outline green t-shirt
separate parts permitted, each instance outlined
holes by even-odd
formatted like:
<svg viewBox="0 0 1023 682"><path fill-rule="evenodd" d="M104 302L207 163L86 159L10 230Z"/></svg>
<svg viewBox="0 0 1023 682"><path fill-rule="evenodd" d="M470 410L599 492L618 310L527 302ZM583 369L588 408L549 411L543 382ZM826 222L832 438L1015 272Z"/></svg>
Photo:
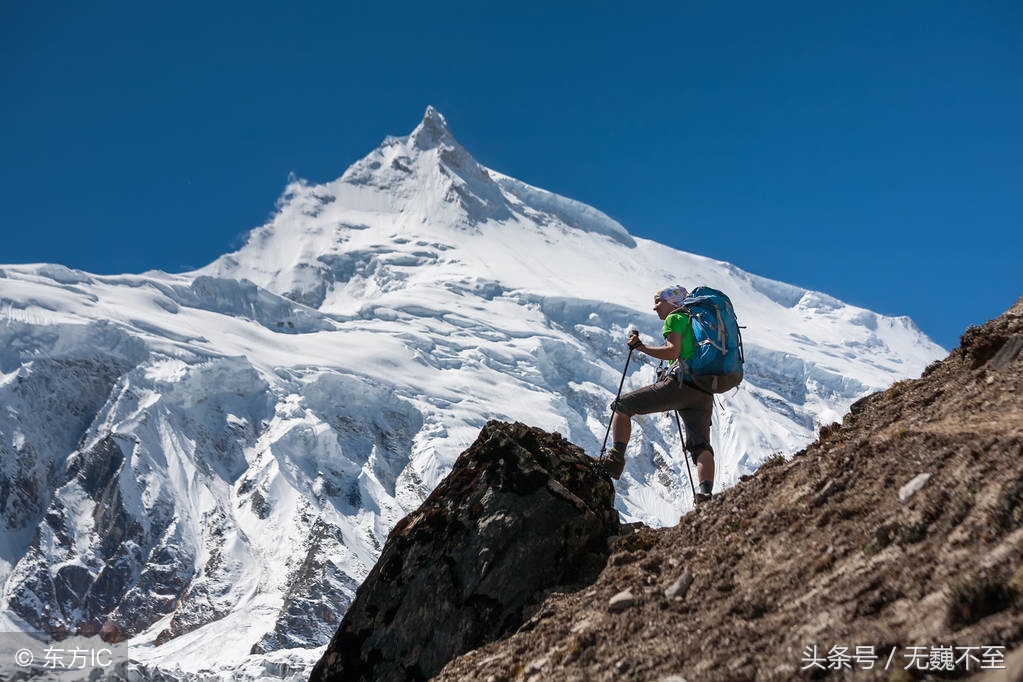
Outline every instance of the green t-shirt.
<svg viewBox="0 0 1023 682"><path fill-rule="evenodd" d="M687 359L691 359L694 357L695 341L690 322L689 317L683 313L671 313L665 318L662 332L665 339L672 332L678 332L681 336L681 350L680 357ZM670 364L673 365L677 360L672 360Z"/></svg>

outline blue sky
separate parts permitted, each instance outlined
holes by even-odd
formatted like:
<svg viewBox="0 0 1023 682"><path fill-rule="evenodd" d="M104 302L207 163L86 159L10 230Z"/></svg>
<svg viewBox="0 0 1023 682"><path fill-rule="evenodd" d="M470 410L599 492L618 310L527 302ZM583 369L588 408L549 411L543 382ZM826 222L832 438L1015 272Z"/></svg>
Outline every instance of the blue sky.
<svg viewBox="0 0 1023 682"><path fill-rule="evenodd" d="M1023 4L1013 0L817 2L654 2L228 3L33 2L0 4L0 202L0 263L55 262L101 274L192 269L240 245L243 234L267 220L291 173L315 183L332 180L388 136L409 134L430 104L443 113L457 138L483 165L595 206L621 222L632 234L729 262L756 274L811 288L888 315L908 315L941 346L954 347L965 327L999 315L1023 293Z"/></svg>

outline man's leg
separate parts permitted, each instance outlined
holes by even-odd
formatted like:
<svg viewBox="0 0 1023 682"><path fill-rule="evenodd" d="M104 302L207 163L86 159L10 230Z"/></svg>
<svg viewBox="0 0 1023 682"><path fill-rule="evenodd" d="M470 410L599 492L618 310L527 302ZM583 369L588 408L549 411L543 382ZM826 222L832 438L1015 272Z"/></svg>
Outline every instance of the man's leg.
<svg viewBox="0 0 1023 682"><path fill-rule="evenodd" d="M697 469L697 476L699 483L699 493L709 496L712 492L715 472L715 466L713 452L711 449L704 449L696 455Z"/></svg>
<svg viewBox="0 0 1023 682"><path fill-rule="evenodd" d="M646 414L672 409L678 398L679 386L674 380L668 379L637 389L622 396L612 404L613 413L610 426L613 443L611 450L601 458L601 464L610 476L616 479L620 477L625 465L625 450L631 435L631 419L633 415Z"/></svg>
<svg viewBox="0 0 1023 682"><path fill-rule="evenodd" d="M625 467L625 452L631 433L631 415L615 409L611 420L612 446L611 450L601 458L600 463L609 476L615 479L619 479Z"/></svg>
<svg viewBox="0 0 1023 682"><path fill-rule="evenodd" d="M679 410L686 430L686 444L693 462L696 466L699 485L696 496L698 502L710 499L712 493L715 476L715 466L713 449L710 444L713 407L713 396L688 385L683 385L680 389L684 397L684 406Z"/></svg>
<svg viewBox="0 0 1023 682"><path fill-rule="evenodd" d="M612 436L612 440L615 445L620 443L627 444L631 436L631 415L617 410L613 414L611 425Z"/></svg>

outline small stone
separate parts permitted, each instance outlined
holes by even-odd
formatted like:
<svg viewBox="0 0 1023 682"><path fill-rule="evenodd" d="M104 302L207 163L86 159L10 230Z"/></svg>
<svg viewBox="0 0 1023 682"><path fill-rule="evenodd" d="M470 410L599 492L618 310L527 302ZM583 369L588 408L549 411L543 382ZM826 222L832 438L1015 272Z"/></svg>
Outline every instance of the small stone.
<svg viewBox="0 0 1023 682"><path fill-rule="evenodd" d="M670 600L677 599L683 599L687 592L693 581L693 576L689 571L685 571L673 584L666 589L664 593L666 598Z"/></svg>
<svg viewBox="0 0 1023 682"><path fill-rule="evenodd" d="M637 599L628 589L617 594L610 599L608 605L611 612L616 613L621 612L633 607L637 604Z"/></svg>
<svg viewBox="0 0 1023 682"><path fill-rule="evenodd" d="M901 502L905 502L911 498L916 493L924 487L931 477L931 473L922 473L917 476L899 490L899 498Z"/></svg>
<svg viewBox="0 0 1023 682"><path fill-rule="evenodd" d="M593 629L593 624L589 618L584 618L584 619L575 623L571 628L571 632L576 634L584 632L588 630Z"/></svg>
<svg viewBox="0 0 1023 682"><path fill-rule="evenodd" d="M541 672L544 666L547 665L549 659L546 657L541 657L543 658L536 659L529 663L525 668L525 674L532 674Z"/></svg>

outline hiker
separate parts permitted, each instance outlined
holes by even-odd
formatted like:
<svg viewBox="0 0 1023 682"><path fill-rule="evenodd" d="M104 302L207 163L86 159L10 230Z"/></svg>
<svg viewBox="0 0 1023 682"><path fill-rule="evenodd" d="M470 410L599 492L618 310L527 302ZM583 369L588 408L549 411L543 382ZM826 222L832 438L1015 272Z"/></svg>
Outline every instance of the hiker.
<svg viewBox="0 0 1023 682"><path fill-rule="evenodd" d="M625 451L631 435L631 417L635 415L678 410L686 430L686 449L696 465L699 485L695 501L705 501L711 498L714 478L714 454L710 444L710 432L714 402L712 393L700 389L681 377L679 358L692 358L694 353L694 336L688 315L678 310L690 292L675 284L655 293L653 309L664 323L663 327L664 345L648 346L643 343L634 329L627 339L629 348L670 363L667 368L661 370L656 382L623 395L612 404L613 414L610 426L613 444L611 450L599 461L611 478L617 479L621 476L625 463Z"/></svg>

